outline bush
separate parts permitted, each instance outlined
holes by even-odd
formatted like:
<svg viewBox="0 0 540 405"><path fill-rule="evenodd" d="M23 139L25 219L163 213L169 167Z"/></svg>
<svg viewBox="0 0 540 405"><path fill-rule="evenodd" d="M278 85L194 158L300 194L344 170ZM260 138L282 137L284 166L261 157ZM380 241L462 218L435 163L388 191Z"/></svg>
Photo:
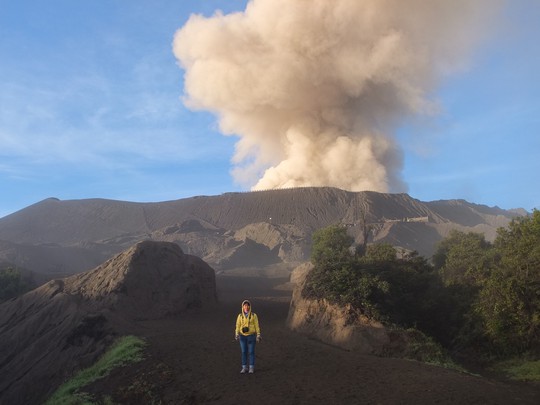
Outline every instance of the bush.
<svg viewBox="0 0 540 405"><path fill-rule="evenodd" d="M493 368L495 370L504 373L512 379L523 381L531 381L540 382L540 360L533 361L521 358L513 358L496 364Z"/></svg>
<svg viewBox="0 0 540 405"><path fill-rule="evenodd" d="M388 328L391 343L383 354L383 356L390 357L399 357L407 359L414 360L447 368L452 368L463 372L463 368L455 364L446 351L433 339L415 328L410 328L404 329L396 326Z"/></svg>

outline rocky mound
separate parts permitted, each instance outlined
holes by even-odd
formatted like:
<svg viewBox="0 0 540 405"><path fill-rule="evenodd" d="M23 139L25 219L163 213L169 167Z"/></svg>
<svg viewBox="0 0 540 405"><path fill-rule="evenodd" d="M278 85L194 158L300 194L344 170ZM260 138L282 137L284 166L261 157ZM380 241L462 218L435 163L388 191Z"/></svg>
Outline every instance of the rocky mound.
<svg viewBox="0 0 540 405"><path fill-rule="evenodd" d="M301 293L307 276L313 267L310 263L299 266L291 273L291 280L295 285L287 320L287 326L294 331L313 337L326 343L340 347L347 350L352 350L364 354L383 354L390 343L390 338L384 326L378 322L352 316L350 307L333 305L324 300L315 300L303 298Z"/></svg>
<svg viewBox="0 0 540 405"><path fill-rule="evenodd" d="M92 364L102 353L116 335L120 334L129 323L138 319L156 319L180 313L189 308L216 303L215 275L213 269L199 258L184 254L179 246L172 243L147 241L139 243L93 270L63 279L53 280L21 297L0 305L0 403L39 403L45 398L62 382L78 369Z"/></svg>
<svg viewBox="0 0 540 405"><path fill-rule="evenodd" d="M422 361L431 355L432 346L423 346L422 351L418 351L418 344L426 339L421 332L396 328L389 329L380 322L368 318L360 314L349 305L340 306L332 304L324 299L307 299L303 297L301 292L304 287L307 276L313 268L312 263L305 263L294 270L291 274L291 282L294 286L293 293L286 323L289 329L339 348L364 354L414 359Z"/></svg>

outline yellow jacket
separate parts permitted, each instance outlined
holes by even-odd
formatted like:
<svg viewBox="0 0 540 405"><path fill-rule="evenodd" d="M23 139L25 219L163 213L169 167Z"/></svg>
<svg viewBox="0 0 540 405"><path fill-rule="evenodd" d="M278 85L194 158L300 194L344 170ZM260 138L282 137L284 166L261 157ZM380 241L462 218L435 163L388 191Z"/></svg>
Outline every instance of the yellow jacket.
<svg viewBox="0 0 540 405"><path fill-rule="evenodd" d="M256 334L260 337L261 332L257 315L251 311L251 303L247 300L242 301L242 306L240 314L238 314L236 322L235 335L241 335L245 336L249 335ZM244 303L249 303L250 309L246 317L243 312L243 307ZM244 327L248 328L247 332L243 332Z"/></svg>

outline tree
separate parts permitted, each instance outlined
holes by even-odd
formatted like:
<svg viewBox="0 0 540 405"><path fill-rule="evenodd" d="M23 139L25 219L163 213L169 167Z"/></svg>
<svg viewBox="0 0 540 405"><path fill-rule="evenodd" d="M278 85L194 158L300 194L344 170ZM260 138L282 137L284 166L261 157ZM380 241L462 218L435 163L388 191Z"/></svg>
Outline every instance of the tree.
<svg viewBox="0 0 540 405"><path fill-rule="evenodd" d="M434 266L445 286L441 293L440 297L445 303L443 311L448 335L445 343L457 347L475 347L480 348L485 345L485 336L482 321L477 312L474 308L478 299L480 290L488 278L493 268L496 255L490 243L486 241L484 235L476 233L465 233L453 229L446 238L439 242L435 253L432 259Z"/></svg>
<svg viewBox="0 0 540 405"><path fill-rule="evenodd" d="M480 292L478 300L474 308L482 320L484 334L499 353L517 354L525 352L539 343L539 330L540 322L538 310L538 299L527 294L527 290L518 278L512 276L498 268L491 276L484 287Z"/></svg>
<svg viewBox="0 0 540 405"><path fill-rule="evenodd" d="M512 221L507 229L500 228L494 244L498 255L497 267L490 276L480 294L479 300L475 307L477 312L483 320L486 336L493 342L497 349L506 352L520 353L530 350L540 350L540 211L535 210L531 216L518 218Z"/></svg>
<svg viewBox="0 0 540 405"><path fill-rule="evenodd" d="M350 249L355 239L347 234L347 228L338 225L335 225L320 229L314 232L312 239L313 243L312 247L311 260L315 267L323 268L328 270L339 268L344 264L350 262L352 255Z"/></svg>
<svg viewBox="0 0 540 405"><path fill-rule="evenodd" d="M378 262L391 263L397 260L396 250L391 244L387 243L375 243L368 246L366 252L365 258L369 261L374 262Z"/></svg>
<svg viewBox="0 0 540 405"><path fill-rule="evenodd" d="M483 234L470 232L466 233L454 230L448 236L439 243L433 258L434 267L438 270L442 278L447 285L457 284L466 285L480 285L487 276L489 270L492 266L493 258L492 244L486 241Z"/></svg>
<svg viewBox="0 0 540 405"><path fill-rule="evenodd" d="M538 279L538 275L540 271L540 211L534 210L532 215L527 217L521 217L513 220L507 229L503 228L498 229L495 246L501 256L501 264L518 277L522 279Z"/></svg>

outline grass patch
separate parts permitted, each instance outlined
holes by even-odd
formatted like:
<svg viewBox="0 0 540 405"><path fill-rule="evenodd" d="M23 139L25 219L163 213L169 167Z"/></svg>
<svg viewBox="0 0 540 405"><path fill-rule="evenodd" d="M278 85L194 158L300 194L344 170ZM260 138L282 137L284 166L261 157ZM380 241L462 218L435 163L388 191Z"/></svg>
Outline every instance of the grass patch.
<svg viewBox="0 0 540 405"><path fill-rule="evenodd" d="M515 380L540 382L540 360L536 360L534 361L521 358L514 358L496 364L493 368L497 371L505 373L510 378Z"/></svg>
<svg viewBox="0 0 540 405"><path fill-rule="evenodd" d="M82 370L69 381L60 386L58 389L46 403L46 405L68 405L83 405L92 404L91 398L86 394L79 392L81 388L99 379L106 377L114 369L131 363L135 363L143 360L143 349L146 344L142 339L131 335L122 337L116 340L106 353L93 365L86 369Z"/></svg>

